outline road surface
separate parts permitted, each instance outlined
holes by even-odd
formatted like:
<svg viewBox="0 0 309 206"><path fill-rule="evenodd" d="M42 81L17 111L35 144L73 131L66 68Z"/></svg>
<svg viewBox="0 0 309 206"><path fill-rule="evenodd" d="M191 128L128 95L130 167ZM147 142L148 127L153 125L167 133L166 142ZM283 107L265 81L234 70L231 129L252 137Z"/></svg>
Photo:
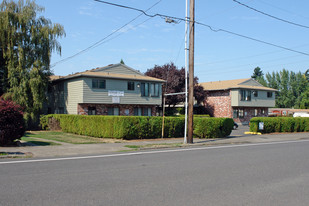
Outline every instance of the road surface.
<svg viewBox="0 0 309 206"><path fill-rule="evenodd" d="M119 206L126 205L130 206L161 205L172 206L205 205L210 206L233 205L294 206L309 205L309 140L300 140L298 141L282 142L204 147L195 147L182 149L154 150L142 152L113 154L90 157L78 157L63 159L14 159L0 161L0 206L29 205L51 206L60 205L105 205L110 206L115 205Z"/></svg>

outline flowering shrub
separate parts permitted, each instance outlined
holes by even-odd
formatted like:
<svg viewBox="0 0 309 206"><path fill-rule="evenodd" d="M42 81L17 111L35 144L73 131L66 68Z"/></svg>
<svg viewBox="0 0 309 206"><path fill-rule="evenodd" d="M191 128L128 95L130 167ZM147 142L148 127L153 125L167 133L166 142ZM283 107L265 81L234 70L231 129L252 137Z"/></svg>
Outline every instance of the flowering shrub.
<svg viewBox="0 0 309 206"><path fill-rule="evenodd" d="M17 140L21 138L24 134L25 130L23 116L22 107L12 101L8 100L4 100L0 97L0 146L6 145L10 145L14 144L15 140Z"/></svg>

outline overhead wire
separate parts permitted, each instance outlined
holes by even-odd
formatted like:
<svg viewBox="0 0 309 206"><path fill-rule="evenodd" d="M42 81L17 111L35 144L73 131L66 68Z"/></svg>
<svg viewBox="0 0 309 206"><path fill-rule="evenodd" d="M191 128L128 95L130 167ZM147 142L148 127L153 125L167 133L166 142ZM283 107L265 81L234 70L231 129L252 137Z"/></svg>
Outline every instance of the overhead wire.
<svg viewBox="0 0 309 206"><path fill-rule="evenodd" d="M89 50L97 47L102 44L107 42L115 38L121 34L119 34L113 38L107 39L124 28L141 16L144 14L140 14L114 31L110 33L106 36L93 44L90 46L72 55L54 63L50 66L52 68L58 64L64 62L73 58L83 53L88 51ZM160 0L154 4L145 11L147 11L151 9L162 1L163 0ZM150 19L150 18L135 26L136 27L144 23Z"/></svg>
<svg viewBox="0 0 309 206"><path fill-rule="evenodd" d="M254 11L269 17L283 22L294 25L295 26L297 26L309 29L309 26L304 25L300 24L290 21L274 16L266 13L262 11L258 10L243 3L236 0L231 0L234 1L236 3L237 3Z"/></svg>
<svg viewBox="0 0 309 206"><path fill-rule="evenodd" d="M295 16L297 16L302 18L309 19L309 17L304 16L294 12L281 8L276 5L270 3L262 0L258 0L258 2L265 4L278 10L282 11L286 13L291 14Z"/></svg>
<svg viewBox="0 0 309 206"><path fill-rule="evenodd" d="M202 26L208 27L211 31L216 32L222 32L230 34L247 39L261 43L275 47L283 49L289 51L297 53L304 55L309 56L309 53L304 52L292 49L272 43L261 40L251 37L233 32L228 30L222 29L213 29L215 28L211 26L204 23L198 22L199 21L194 21L194 23L195 23ZM159 16L157 17L169 18L174 19L180 21L191 21L184 18L175 17L157 13L151 15L146 12L146 11L132 7L130 7L118 4L108 2L100 0L93 0L102 3L111 5L128 9L134 10L140 12L145 15L153 18Z"/></svg>

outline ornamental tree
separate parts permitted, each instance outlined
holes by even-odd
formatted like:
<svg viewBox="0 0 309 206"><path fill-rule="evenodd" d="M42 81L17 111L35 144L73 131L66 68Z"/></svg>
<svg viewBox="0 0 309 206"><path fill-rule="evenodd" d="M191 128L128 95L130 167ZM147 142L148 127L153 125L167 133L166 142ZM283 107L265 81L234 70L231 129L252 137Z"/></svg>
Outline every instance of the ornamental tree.
<svg viewBox="0 0 309 206"><path fill-rule="evenodd" d="M25 130L24 123L23 114L21 106L12 101L8 100L4 100L0 97L0 144L1 146L6 145L10 145L14 144L15 140L17 140L21 138L24 134Z"/></svg>

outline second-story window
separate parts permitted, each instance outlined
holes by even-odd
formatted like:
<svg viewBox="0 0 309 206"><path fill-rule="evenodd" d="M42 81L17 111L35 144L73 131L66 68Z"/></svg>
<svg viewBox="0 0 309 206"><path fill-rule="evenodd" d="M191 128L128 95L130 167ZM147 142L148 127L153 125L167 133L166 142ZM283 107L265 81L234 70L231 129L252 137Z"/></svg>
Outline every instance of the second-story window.
<svg viewBox="0 0 309 206"><path fill-rule="evenodd" d="M154 97L158 97L159 95L159 84L157 83L151 83L150 88L151 96Z"/></svg>
<svg viewBox="0 0 309 206"><path fill-rule="evenodd" d="M251 101L251 90L240 90L241 96L241 101Z"/></svg>
<svg viewBox="0 0 309 206"><path fill-rule="evenodd" d="M148 97L149 95L149 83L141 83L141 96L145 96Z"/></svg>
<svg viewBox="0 0 309 206"><path fill-rule="evenodd" d="M97 79L92 79L92 88L96 88L105 89L106 88L106 84L105 80Z"/></svg>
<svg viewBox="0 0 309 206"><path fill-rule="evenodd" d="M128 90L135 90L134 83L135 82L128 82Z"/></svg>
<svg viewBox="0 0 309 206"><path fill-rule="evenodd" d="M268 98L272 98L273 93L271 92L267 92L267 96Z"/></svg>
<svg viewBox="0 0 309 206"><path fill-rule="evenodd" d="M253 91L253 93L254 97L258 97L258 91L254 90L256 91Z"/></svg>

